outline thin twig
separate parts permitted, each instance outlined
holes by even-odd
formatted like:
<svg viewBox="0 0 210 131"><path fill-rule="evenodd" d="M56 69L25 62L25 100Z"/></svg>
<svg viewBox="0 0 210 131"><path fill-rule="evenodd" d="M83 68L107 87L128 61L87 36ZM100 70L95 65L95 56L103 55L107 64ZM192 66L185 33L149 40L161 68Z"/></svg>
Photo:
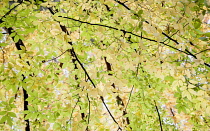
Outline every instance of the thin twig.
<svg viewBox="0 0 210 131"><path fill-rule="evenodd" d="M156 104L156 101L154 100L156 110L158 114L159 122L161 130L162 131L163 131L161 119L160 114L158 108Z"/></svg>
<svg viewBox="0 0 210 131"><path fill-rule="evenodd" d="M170 109L171 113L174 117L175 115L173 111L171 107Z"/></svg>
<svg viewBox="0 0 210 131"><path fill-rule="evenodd" d="M104 100L104 99L101 95L100 98L102 101L102 102L110 115L115 123L118 125L120 125L118 123L113 116L110 111ZM120 126L119 128L121 129Z"/></svg>
<svg viewBox="0 0 210 131"><path fill-rule="evenodd" d="M89 107L88 111L89 110L88 112L87 125L86 131L90 130L89 129L90 116L90 112L91 114L90 109L90 100L87 92L88 105Z"/></svg>
<svg viewBox="0 0 210 131"><path fill-rule="evenodd" d="M133 86L130 92L129 98L125 108L123 112L123 116L127 114L127 111L126 110L130 101L131 96L134 86ZM126 121L129 126L130 122L129 117L127 115L126 120ZM130 128L132 129L131 126Z"/></svg>
<svg viewBox="0 0 210 131"><path fill-rule="evenodd" d="M128 101L124 110L125 111L126 111L128 104L129 104L132 92L133 92L134 86L133 86L130 92Z"/></svg>
<svg viewBox="0 0 210 131"><path fill-rule="evenodd" d="M73 46L72 49L70 49L71 52L74 56L81 67L87 76L94 88L96 88L96 86L90 77L88 73L78 58L75 52ZM109 114L113 120L119 127L121 130L121 128L118 123L115 119L111 112L110 111L104 100L103 96L100 96L100 98L103 104L107 110Z"/></svg>
<svg viewBox="0 0 210 131"><path fill-rule="evenodd" d="M5 63L5 54L4 56L5 53L3 49L2 48L2 52L3 56L2 54L3 59L3 63Z"/></svg>
<svg viewBox="0 0 210 131"><path fill-rule="evenodd" d="M60 54L59 56L55 57L52 59L46 61L44 60L41 62L44 63L49 62L55 60L60 57L68 51L70 51L68 48L67 50Z"/></svg>
<svg viewBox="0 0 210 131"><path fill-rule="evenodd" d="M114 27L100 24L91 23L83 21L68 17L58 16L59 17L63 18L68 19L82 23L90 25L94 25L108 28L124 32L125 33L127 33L135 36L149 41L154 42L160 43L173 49L186 54L189 55L189 54L184 51L183 51L172 46L164 43L165 42L160 42L156 41L156 40L141 36L142 35L138 35L130 31L127 31L123 29L119 29Z"/></svg>
<svg viewBox="0 0 210 131"><path fill-rule="evenodd" d="M81 67L87 76L94 88L96 88L96 86L90 77L88 73L78 58L75 52L73 46L72 49L70 49L71 52L74 56Z"/></svg>
<svg viewBox="0 0 210 131"><path fill-rule="evenodd" d="M0 22L1 23L3 23L3 20L1 20L11 13L11 11L12 11L16 8L23 3L23 0L21 2L8 11L5 15L1 17Z"/></svg>
<svg viewBox="0 0 210 131"><path fill-rule="evenodd" d="M71 121L73 114L74 110L76 107L79 101L80 97L78 97L77 101L73 109L72 110L69 121Z"/></svg>
<svg viewBox="0 0 210 131"><path fill-rule="evenodd" d="M160 43L176 50L183 53L191 56L195 58L196 59L198 58L194 57L196 56L191 53L180 50L174 47L164 43L166 41L162 42L159 42L155 40L152 40L148 38L142 37L139 38L141 38L151 41ZM167 33L162 32L162 34L168 38L170 40L176 43L177 44L179 44L179 42L166 34ZM128 10L132 10L130 8L123 3L117 0L113 0L118 3L124 7ZM127 32L123 30L119 30L122 31L124 31L124 33L129 33L135 36L139 37L138 35L137 35L133 33ZM204 62L204 65L208 66L209 68L210 66L210 64L208 64ZM151 25L152 26L149 22L145 20L146 23ZM134 13L132 13L136 16L138 16L138 14ZM191 42L190 40L190 44L193 45L195 45ZM156 27L155 27L156 29L158 28Z"/></svg>
<svg viewBox="0 0 210 131"><path fill-rule="evenodd" d="M79 96L77 99L77 103L76 101L75 105L72 110L69 121L71 121L72 117L74 110L76 107L81 97ZM84 86L82 90L83 92L84 88ZM69 123L71 124L72 122ZM77 93L77 95L78 95L78 94Z"/></svg>
<svg viewBox="0 0 210 131"><path fill-rule="evenodd" d="M206 49L204 50L199 52L194 55L196 55L206 51L210 50L210 49Z"/></svg>

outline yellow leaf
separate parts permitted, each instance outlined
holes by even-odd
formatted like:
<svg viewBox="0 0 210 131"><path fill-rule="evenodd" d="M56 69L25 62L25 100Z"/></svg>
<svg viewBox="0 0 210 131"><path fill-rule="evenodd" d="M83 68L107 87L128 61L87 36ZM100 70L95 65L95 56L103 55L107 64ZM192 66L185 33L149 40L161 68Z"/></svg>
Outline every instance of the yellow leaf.
<svg viewBox="0 0 210 131"><path fill-rule="evenodd" d="M203 64L205 62L201 59L195 59L194 62L198 65L199 64Z"/></svg>
<svg viewBox="0 0 210 131"><path fill-rule="evenodd" d="M79 40L80 34L76 31L72 33L71 32L71 37L72 41L76 41L78 38Z"/></svg>
<svg viewBox="0 0 210 131"><path fill-rule="evenodd" d="M102 34L104 32L104 28L100 26L98 28L98 32L99 30Z"/></svg>
<svg viewBox="0 0 210 131"><path fill-rule="evenodd" d="M206 109L206 114L210 114L210 107L209 105Z"/></svg>
<svg viewBox="0 0 210 131"><path fill-rule="evenodd" d="M198 96L203 96L205 92L203 90L199 90L197 93Z"/></svg>
<svg viewBox="0 0 210 131"><path fill-rule="evenodd" d="M204 101L201 101L201 105L203 109L206 109L206 107L208 104L206 100L202 100Z"/></svg>
<svg viewBox="0 0 210 131"><path fill-rule="evenodd" d="M90 96L96 98L98 95L98 89L94 88L90 89L87 91Z"/></svg>
<svg viewBox="0 0 210 131"><path fill-rule="evenodd" d="M188 84L188 88L195 88L195 86L190 84L189 86Z"/></svg>
<svg viewBox="0 0 210 131"><path fill-rule="evenodd" d="M194 95L197 95L197 91L196 93L193 89L188 89L189 92Z"/></svg>
<svg viewBox="0 0 210 131"><path fill-rule="evenodd" d="M55 28L54 27L51 31L52 35L56 35L61 32L60 31L60 30Z"/></svg>
<svg viewBox="0 0 210 131"><path fill-rule="evenodd" d="M192 99L190 93L186 90L185 89L182 93L182 96L185 97L187 97L190 101Z"/></svg>

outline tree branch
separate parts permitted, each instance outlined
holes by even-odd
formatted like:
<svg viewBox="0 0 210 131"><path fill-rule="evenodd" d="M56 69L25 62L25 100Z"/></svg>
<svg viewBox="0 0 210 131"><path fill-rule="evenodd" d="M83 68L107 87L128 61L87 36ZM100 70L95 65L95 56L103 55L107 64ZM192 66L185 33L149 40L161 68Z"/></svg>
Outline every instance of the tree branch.
<svg viewBox="0 0 210 131"><path fill-rule="evenodd" d="M115 30L121 31L125 33L131 34L142 39L148 40L148 41L160 43L165 45L178 51L184 53L188 55L189 54L172 46L164 43L165 42L159 42L155 40L141 36L141 35L134 34L133 32L127 31L123 29L119 29L114 27L100 24L96 24L83 21L68 17L58 16L59 17L68 19L82 23L90 25L92 25L104 27Z"/></svg>
<svg viewBox="0 0 210 131"><path fill-rule="evenodd" d="M180 50L174 47L164 43L165 42L158 42L165 45L178 51L191 56L195 58L196 59L197 59L195 55L194 55L190 52L189 51L187 52ZM170 40L176 43L177 44L179 44L179 42L166 34L167 33L162 32L163 35L165 36ZM130 8L123 3L117 0L113 0L118 3L124 7L128 10L132 10ZM208 67L210 67L210 64L208 64L204 62L204 66L205 65ZM153 42L157 42L159 41L152 40L147 38L146 40L153 41ZM195 45L190 41L189 42L191 45ZM132 13L136 16L138 16L138 14L134 13ZM146 23L149 24L151 24L149 22L145 20ZM135 36L137 36L131 33L129 34L131 34ZM129 33L128 31L127 33ZM144 37L143 39L145 39Z"/></svg>
<svg viewBox="0 0 210 131"><path fill-rule="evenodd" d="M100 98L102 101L102 102L110 115L113 120L119 127L121 129L118 123L113 116L110 111L104 100L104 99L101 95Z"/></svg>
<svg viewBox="0 0 210 131"><path fill-rule="evenodd" d="M154 100L156 110L158 114L159 122L161 130L162 131L163 131L161 119L160 114L158 108L156 104L156 101Z"/></svg>
<svg viewBox="0 0 210 131"><path fill-rule="evenodd" d="M55 62L56 59L60 57L68 51L70 50L68 48L67 50L63 52L58 56L46 61L44 60L41 62L44 63L49 62L54 60Z"/></svg>
<svg viewBox="0 0 210 131"><path fill-rule="evenodd" d="M18 4L8 11L5 15L1 17L0 22L0 24L3 23L3 18L7 18L5 17L11 13L11 11L12 11L16 8L23 3L23 0L22 0L18 3L20 4Z"/></svg>
<svg viewBox="0 0 210 131"><path fill-rule="evenodd" d="M76 107L79 101L80 97L78 97L77 101L73 108L70 116L69 121L71 121L73 115L74 110ZM73 122L69 122L71 123Z"/></svg>
<svg viewBox="0 0 210 131"><path fill-rule="evenodd" d="M195 54L196 55L206 51L210 50L210 48L208 49L206 49Z"/></svg>
<svg viewBox="0 0 210 131"><path fill-rule="evenodd" d="M86 131L89 131L89 127L90 117L91 112L90 109L90 100L87 92L88 105L89 109L88 107L88 113L87 124Z"/></svg>
<svg viewBox="0 0 210 131"><path fill-rule="evenodd" d="M124 110L125 112L127 108L130 101L131 96L134 86L133 86L129 94L129 98L125 108Z"/></svg>
<svg viewBox="0 0 210 131"><path fill-rule="evenodd" d="M90 77L88 73L78 58L75 52L73 46L72 49L69 50L72 56L75 57L76 60L79 64L83 70L90 81L94 88L96 88L96 86ZM121 128L118 123L113 116L110 111L105 102L103 97L101 95L100 98L102 102L106 108L109 114L113 120L119 127L120 130ZM61 26L60 24L60 26L63 32L67 33L67 35L71 35L68 33L68 31L65 26ZM50 10L51 14L55 15L53 14L55 14L53 10L51 8L47 8ZM72 42L67 42L71 45L72 45ZM61 15L60 17L62 17ZM116 27L115 29L117 29Z"/></svg>
<svg viewBox="0 0 210 131"><path fill-rule="evenodd" d="M153 39L147 38L140 35L138 35L132 32L124 30L125 29L120 29L110 26L100 24L96 24L88 22L83 21L68 17L58 16L59 17L63 18L68 19L82 23L90 25L94 25L104 27L115 30L121 31L125 33L131 34L142 39L143 39L153 42L160 43L171 48L175 50L183 53L187 55L189 55L195 58L195 55L191 54L193 53L188 54L190 53L176 48L170 45L163 42L159 42ZM179 44L176 40L172 39L169 35L168 38L169 36L171 40L178 44ZM210 65L206 63L203 64L207 66L210 67Z"/></svg>
<svg viewBox="0 0 210 131"><path fill-rule="evenodd" d="M78 58L75 52L73 46L72 49L70 49L71 52L74 56L81 67L87 76L94 88L96 88L96 86L92 80L84 67ZM100 98L103 104L107 110L109 114L113 120L119 127L121 129L118 123L113 116L105 102L103 96L100 96Z"/></svg>
<svg viewBox="0 0 210 131"><path fill-rule="evenodd" d="M28 100L27 102L28 95L27 91L24 87L23 89L23 93L24 105L23 104L24 108L24 111L28 110ZM24 46L22 47L26 48L24 44L20 38L15 44L17 50L22 50L21 46ZM29 119L27 119L25 120L26 124L25 131L30 131L30 124ZM13 32L13 28L11 28L11 27L7 29L6 27L4 28L9 34L9 35ZM26 78L24 74L22 74L23 79L22 80L23 83L25 79ZM30 64L27 60L26 62L30 67ZM14 42L14 37L12 37L12 38ZM21 60L21 56L19 54L19 56ZM26 116L25 114L24 117ZM16 94L15 95L16 97Z"/></svg>

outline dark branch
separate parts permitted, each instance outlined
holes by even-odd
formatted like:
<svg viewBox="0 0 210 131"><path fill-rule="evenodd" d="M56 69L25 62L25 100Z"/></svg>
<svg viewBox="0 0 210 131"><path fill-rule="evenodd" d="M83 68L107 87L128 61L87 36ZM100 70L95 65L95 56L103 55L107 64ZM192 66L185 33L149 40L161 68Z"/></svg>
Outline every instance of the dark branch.
<svg viewBox="0 0 210 131"><path fill-rule="evenodd" d="M82 23L90 25L94 25L104 27L115 30L121 31L125 33L131 34L142 39L143 39L153 42L160 43L171 48L175 50L183 53L187 55L189 55L195 58L196 58L195 55L194 55L191 53L184 51L183 51L172 46L163 42L159 42L155 40L141 36L142 35L138 35L132 32L121 29L120 29L110 26L100 24L96 24L83 21L68 17L58 16L59 17L63 18L68 19ZM171 38L171 40L172 40L178 44L179 43L175 40ZM210 67L210 65L206 63L203 64L207 66Z"/></svg>
<svg viewBox="0 0 210 131"><path fill-rule="evenodd" d="M71 51L71 52L76 59L79 64L83 70L90 81L94 88L96 88L96 86L90 77L88 73L78 58L74 50L74 48L70 49ZM111 113L105 102L103 97L101 95L100 98L102 102L106 108L109 114L115 123L119 126L118 122L117 122Z"/></svg>
<svg viewBox="0 0 210 131"><path fill-rule="evenodd" d="M72 122L71 121L73 114L74 111L79 101L80 97L78 97L77 101L73 109L72 108L71 114L69 120L71 124Z"/></svg>
<svg viewBox="0 0 210 131"><path fill-rule="evenodd" d="M199 52L194 55L196 55L204 52L210 50L210 49L206 49L204 50Z"/></svg>
<svg viewBox="0 0 210 131"><path fill-rule="evenodd" d="M28 110L28 101L26 99L28 98L28 94L26 90L26 89L23 88L23 92L24 104L24 111ZM3 18L7 18L5 17L10 14L13 10L23 3L23 0L19 1L19 4L18 4L8 11L5 15L1 17L0 22L1 23L3 23ZM16 48L18 49L16 50L22 50L21 47L21 46L25 47L25 46L21 39L19 39L18 42L15 43ZM26 124L25 130L28 131L30 131L30 128L29 119L27 119L25 120ZM11 32L12 34L13 29L11 27L9 28L4 27L4 28L10 36ZM23 77L22 82L24 81L26 77L22 74ZM28 61L26 62L29 66L30 65ZM14 42L14 37L12 37L12 38Z"/></svg>
<svg viewBox="0 0 210 131"><path fill-rule="evenodd" d="M103 97L101 95L100 98L102 101L102 102L110 115L115 123L118 125L120 125L118 123L113 116L110 111L105 102ZM121 129L120 126L119 128Z"/></svg>
<svg viewBox="0 0 210 131"><path fill-rule="evenodd" d="M96 24L83 21L68 17L58 16L59 17L68 19L82 23L90 25L93 25L105 27L107 28L116 30L121 31L126 33L131 34L140 38L153 42L155 42L163 44L180 52L184 53L188 55L189 54L184 51L178 49L170 45L166 44L163 42L159 42L155 40L149 38L143 37L143 36L132 33L132 32L121 29L120 29L110 26L100 24Z"/></svg>
<svg viewBox="0 0 210 131"><path fill-rule="evenodd" d="M171 107L170 109L171 113L174 117L175 115L173 111Z"/></svg>
<svg viewBox="0 0 210 131"><path fill-rule="evenodd" d="M123 6L128 10L132 10L130 8L123 3L119 1L115 0L116 2Z"/></svg>
<svg viewBox="0 0 210 131"><path fill-rule="evenodd" d="M20 4L18 4L8 11L5 15L1 17L0 22L1 23L3 23L3 18L7 18L5 17L11 13L11 11L12 11L16 8L23 3L23 0L22 0L18 3Z"/></svg>
<svg viewBox="0 0 210 131"><path fill-rule="evenodd" d="M78 58L74 50L74 48L70 49L71 51L71 52L76 59L79 64L80 65L87 76L94 88L96 88L96 86L92 80L84 67Z"/></svg>
<svg viewBox="0 0 210 131"><path fill-rule="evenodd" d="M87 92L88 105L89 109L88 108L88 113L87 124L86 131L90 130L89 129L90 116L91 112L90 111L90 100Z"/></svg>
<svg viewBox="0 0 210 131"><path fill-rule="evenodd" d="M125 108L123 112L123 115L126 115L127 114L127 110L126 110L130 101L131 95L134 87L133 86L130 92L128 101ZM129 126L130 122L129 117L126 117L126 121ZM131 127L130 126L130 128L131 128Z"/></svg>
<svg viewBox="0 0 210 131"><path fill-rule="evenodd" d="M204 63L204 65L208 66L209 68L210 66L210 64Z"/></svg>
<svg viewBox="0 0 210 131"><path fill-rule="evenodd" d="M197 59L195 55L194 55L190 52L189 51L187 52L183 51L169 45L164 43L166 41L162 42L158 42L165 45L176 50L185 54L190 55L196 59ZM168 38L170 40L171 40L177 44L179 44L179 42L166 34L167 33L162 32L162 34ZM121 5L127 9L128 10L132 10L130 8L123 3L117 0L114 1L118 3ZM147 38L146 40L157 42L158 41L152 40ZM204 65L208 66L209 68L210 66L210 64L204 63ZM194 44L190 41L189 43L194 46L196 44ZM149 24L151 24L149 22L145 20L146 23ZM134 15L138 16L138 14L134 13ZM135 34L129 33L133 35ZM136 34L135 36L137 36ZM143 39L145 39L144 37Z"/></svg>
<svg viewBox="0 0 210 131"><path fill-rule="evenodd" d="M156 101L154 100L156 110L158 114L159 122L161 130L162 131L163 131L161 119L160 114L158 108L156 104Z"/></svg>
<svg viewBox="0 0 210 131"><path fill-rule="evenodd" d="M132 93L134 86L133 86L130 92L128 101L124 110L125 111L126 111L128 104L129 104Z"/></svg>
<svg viewBox="0 0 210 131"><path fill-rule="evenodd" d="M54 61L58 58L60 57L68 51L70 50L68 49L62 53L58 56L52 59L46 61L44 60L43 59L42 63L51 62L49 61Z"/></svg>
<svg viewBox="0 0 210 131"><path fill-rule="evenodd" d="M170 40L176 43L177 44L179 44L179 42L166 34L167 33L162 32L162 34L168 38Z"/></svg>
<svg viewBox="0 0 210 131"><path fill-rule="evenodd" d="M23 94L24 104L23 102L24 106L24 111L28 110L28 103L27 98L28 100L28 95L27 91L23 86ZM18 50L22 50L21 46L23 46L25 49L25 46L21 39L19 39L18 42L15 43L16 49ZM29 119L26 119L25 122L26 122L25 131L30 131L30 124ZM10 27L11 28L6 29L8 28L4 28L9 34L10 35L13 31L14 30ZM25 76L25 75L22 74L23 79L22 80L23 83L26 77ZM30 64L27 60L26 62L30 67ZM12 37L12 38L14 42L14 37ZM21 57L19 54L20 58L21 60ZM25 113L24 118L26 115ZM16 97L16 94L15 95Z"/></svg>

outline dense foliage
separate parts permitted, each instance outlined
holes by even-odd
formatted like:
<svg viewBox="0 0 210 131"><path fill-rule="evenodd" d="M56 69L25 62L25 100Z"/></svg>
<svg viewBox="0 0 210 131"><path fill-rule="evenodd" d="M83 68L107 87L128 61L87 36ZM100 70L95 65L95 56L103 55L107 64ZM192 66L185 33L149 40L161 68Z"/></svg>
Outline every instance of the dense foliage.
<svg viewBox="0 0 210 131"><path fill-rule="evenodd" d="M0 5L0 22L1 32L0 37L1 41L0 46L1 53L0 58L0 130L31 130L35 131L56 130L88 131L121 130L135 131L140 130L206 130L210 128L210 53L210 35L208 21L210 3L204 0L169 0L165 1L155 0L59 0L52 1L47 0L1 0Z"/></svg>

